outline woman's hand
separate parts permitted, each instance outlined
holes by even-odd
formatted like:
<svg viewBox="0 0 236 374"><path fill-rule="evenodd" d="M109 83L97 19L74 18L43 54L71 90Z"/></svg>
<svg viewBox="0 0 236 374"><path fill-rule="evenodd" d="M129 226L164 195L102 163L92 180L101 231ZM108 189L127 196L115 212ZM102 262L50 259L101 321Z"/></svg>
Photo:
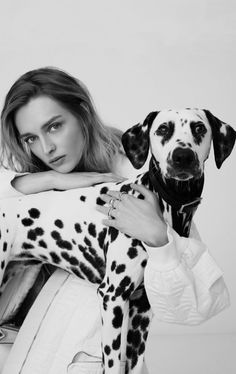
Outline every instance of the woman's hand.
<svg viewBox="0 0 236 374"><path fill-rule="evenodd" d="M168 241L167 234L167 227L162 215L156 195L143 186L141 185L131 184L131 187L136 191L140 193L144 196L144 200L135 197L127 194L122 194L117 191L110 191L106 194L100 195L101 199L109 205L103 206L97 205L97 210L106 215L111 216L107 219L103 219L103 223L107 226L111 226L131 236L144 242L150 246L157 247L165 245ZM111 204L112 198L113 199L112 206Z"/></svg>

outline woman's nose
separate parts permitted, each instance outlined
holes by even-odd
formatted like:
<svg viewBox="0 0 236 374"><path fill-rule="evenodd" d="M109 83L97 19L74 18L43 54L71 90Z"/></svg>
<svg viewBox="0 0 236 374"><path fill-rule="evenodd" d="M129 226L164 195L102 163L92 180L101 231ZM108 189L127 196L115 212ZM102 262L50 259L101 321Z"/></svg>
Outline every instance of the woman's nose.
<svg viewBox="0 0 236 374"><path fill-rule="evenodd" d="M45 154L49 154L53 152L54 150L55 152L56 147L54 143L49 140L43 140L41 143L42 149L44 153Z"/></svg>

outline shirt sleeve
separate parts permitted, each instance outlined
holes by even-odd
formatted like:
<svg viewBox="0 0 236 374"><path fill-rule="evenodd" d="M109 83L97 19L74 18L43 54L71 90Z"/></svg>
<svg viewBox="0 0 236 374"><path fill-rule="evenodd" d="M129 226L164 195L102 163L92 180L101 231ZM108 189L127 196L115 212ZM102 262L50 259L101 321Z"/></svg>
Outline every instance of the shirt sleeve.
<svg viewBox="0 0 236 374"><path fill-rule="evenodd" d="M15 177L30 174L28 173L20 173L10 170L2 170L4 171L0 171L0 200L2 199L14 197L22 196L23 194L15 189L12 185L12 183L11 183Z"/></svg>
<svg viewBox="0 0 236 374"><path fill-rule="evenodd" d="M229 306L229 294L223 278L223 273L200 238L193 222L189 238L181 237L168 225L167 233L169 242L162 247L156 248L150 247L145 245L148 255L148 261L145 269L144 280L146 292L152 309L157 319L164 322L191 325L196 325L201 323L214 316L224 309Z"/></svg>

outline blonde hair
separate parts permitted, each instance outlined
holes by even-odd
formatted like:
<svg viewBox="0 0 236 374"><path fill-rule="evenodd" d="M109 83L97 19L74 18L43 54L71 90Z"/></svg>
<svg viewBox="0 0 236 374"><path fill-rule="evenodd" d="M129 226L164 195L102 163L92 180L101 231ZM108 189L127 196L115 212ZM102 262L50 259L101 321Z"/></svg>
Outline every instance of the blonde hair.
<svg viewBox="0 0 236 374"><path fill-rule="evenodd" d="M114 160L114 156L120 152L123 153L121 141L122 132L115 128L103 124L96 111L88 90L84 84L67 73L56 68L47 67L30 71L21 76L13 85L7 94L1 116L1 136L0 165L10 169L22 172L35 172L48 170L47 166L45 165L23 145L19 138L19 134L15 125L15 115L18 110L29 102L33 98L43 95L52 98L73 114L78 119L85 138L85 143L83 155L76 170L81 171L88 171L107 172L111 171Z"/></svg>

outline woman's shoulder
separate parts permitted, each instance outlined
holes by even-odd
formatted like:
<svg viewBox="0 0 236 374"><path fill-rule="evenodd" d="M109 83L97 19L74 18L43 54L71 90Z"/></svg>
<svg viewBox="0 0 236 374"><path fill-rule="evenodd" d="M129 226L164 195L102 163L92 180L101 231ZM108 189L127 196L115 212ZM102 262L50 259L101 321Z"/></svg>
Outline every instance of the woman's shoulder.
<svg viewBox="0 0 236 374"><path fill-rule="evenodd" d="M148 168L147 163L140 169L135 169L130 161L126 155L122 153L119 153L114 159L113 163L113 167L112 170L115 174L120 175L127 178L134 178L139 174L143 173L143 172L147 171Z"/></svg>

